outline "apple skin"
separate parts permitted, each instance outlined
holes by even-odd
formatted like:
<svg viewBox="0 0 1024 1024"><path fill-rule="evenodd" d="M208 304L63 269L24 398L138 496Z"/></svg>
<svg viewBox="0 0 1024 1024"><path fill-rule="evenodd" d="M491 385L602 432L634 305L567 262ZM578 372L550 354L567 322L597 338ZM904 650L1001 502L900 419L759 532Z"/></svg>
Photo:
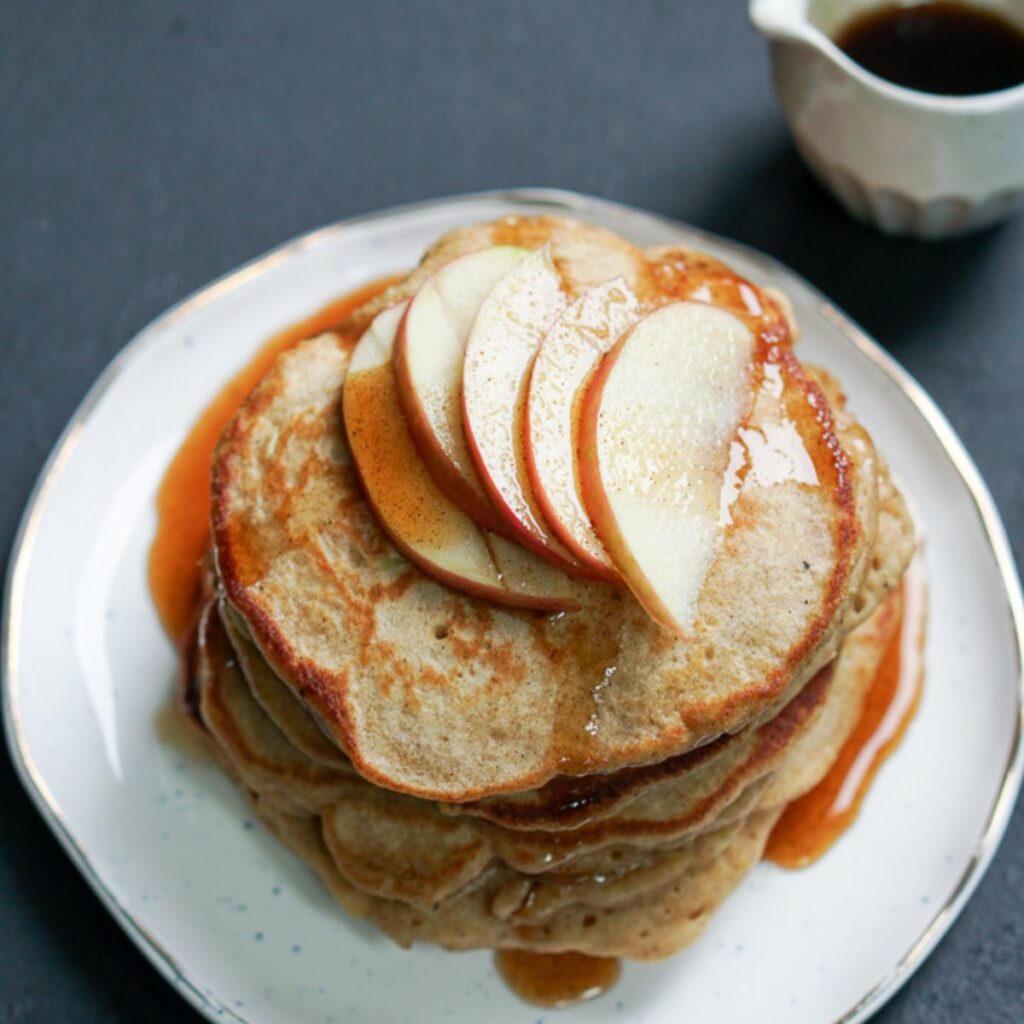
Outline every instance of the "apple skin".
<svg viewBox="0 0 1024 1024"><path fill-rule="evenodd" d="M569 532L562 528L556 512L547 500L543 491L536 491L537 501L549 525L558 538L578 563L566 571L585 579L589 579L598 582L621 585L624 581L621 573L615 567L597 560L585 549L578 544ZM527 449L529 452L529 429L527 425Z"/></svg>
<svg viewBox="0 0 1024 1024"><path fill-rule="evenodd" d="M642 585L645 577L632 553L625 544L617 526L616 517L603 488L597 442L597 425L605 386L630 334L628 329L609 352L602 357L582 397L577 439L578 463L581 496L595 530L627 585L651 617L667 630L676 631L676 624L661 601L651 589Z"/></svg>
<svg viewBox="0 0 1024 1024"><path fill-rule="evenodd" d="M525 393L534 356L546 329L566 305L562 282L552 261L549 247L531 253L500 281L480 306L466 349L463 388L463 419L469 449L480 479L504 525L504 533L564 573L590 580L603 581L607 579L580 562L564 547L544 517L530 485L525 452ZM496 423L507 424L507 429L494 428ZM517 315L508 316L510 305Z"/></svg>
<svg viewBox="0 0 1024 1024"><path fill-rule="evenodd" d="M605 281L584 292L552 326L539 347L530 376L524 419L526 464L536 501L553 532L581 565L605 582L622 584L622 576L595 535L579 493L578 452L579 402L601 358L640 316L642 307L624 276Z"/></svg>
<svg viewBox="0 0 1024 1024"><path fill-rule="evenodd" d="M379 509L367 495L367 502L383 531L396 550L427 575L449 588L486 601L503 606L550 613L577 611L580 606L578 600L565 596L544 596L507 590L499 586L491 586L472 580L446 569L437 562L427 558L389 529Z"/></svg>
<svg viewBox="0 0 1024 1024"><path fill-rule="evenodd" d="M472 466L460 467L441 443L416 387L409 352L408 326L418 298L415 294L407 306L398 330L393 357L399 396L413 439L421 458L443 492L473 520L493 532L508 535L509 530L505 520L495 509ZM448 274L489 251L479 250L458 256L439 268L425 285L438 276ZM521 258L528 251L511 247L494 247L490 252L501 250L507 260Z"/></svg>
<svg viewBox="0 0 1024 1024"><path fill-rule="evenodd" d="M544 490L537 486L537 475L531 454L529 418L525 424L527 461L538 504L553 532L578 562L578 566L566 570L587 579L610 584L623 584L622 573L612 564L607 564L597 559L577 542L570 532L563 527L557 514L557 510L551 505Z"/></svg>
<svg viewBox="0 0 1024 1024"><path fill-rule="evenodd" d="M493 557L487 535L446 498L420 462L397 401L378 408L387 422L376 422L374 432L360 429L358 407L349 384L364 374L379 373L391 374L390 387L394 388L391 349L399 310L393 307L380 313L357 346L341 396L342 412L354 465L368 504L377 521L395 548L426 574L450 588L498 604L547 612L575 610L579 603L546 567L547 578L554 586L540 585L536 590L511 590L502 584L501 567ZM452 570L444 564L444 550L410 542L394 525L392 511L386 506L390 488L376 486L376 478L406 481L409 489L398 497L406 504L411 496L416 509L435 509L443 528L429 533L443 534L446 530L459 529L485 553L475 579ZM380 459L386 459L389 467L380 471ZM376 475L366 472L371 465L377 469Z"/></svg>
<svg viewBox="0 0 1024 1024"><path fill-rule="evenodd" d="M515 541L525 549L535 554L553 567L569 575L585 580L602 583L622 583L621 577L610 573L604 568L577 559L567 547L564 552L550 542L540 538L519 519L497 489L488 488L489 494L502 517L503 529L497 532ZM555 532L545 518L545 526ZM556 538L556 542L561 546L561 541Z"/></svg>
<svg viewBox="0 0 1024 1024"><path fill-rule="evenodd" d="M722 480L732 439L748 406L751 361L754 357L754 336L747 326L730 312L700 302L678 302L649 314L624 333L603 359L583 397L579 433L579 472L583 501L595 530L639 602L660 625L685 638L691 631L702 585L715 550ZM614 399L607 398L613 375L615 382ZM677 496L679 480L686 481L683 493ZM658 424L654 433L645 429L647 423ZM621 362L623 374L614 375Z"/></svg>
<svg viewBox="0 0 1024 1024"><path fill-rule="evenodd" d="M494 532L508 534L504 519L497 512L481 486L474 487L452 462L437 440L426 413L418 399L412 381L405 341L405 325L408 315L407 309L400 326L394 357L395 378L409 430L420 457L442 491L471 518L480 525Z"/></svg>

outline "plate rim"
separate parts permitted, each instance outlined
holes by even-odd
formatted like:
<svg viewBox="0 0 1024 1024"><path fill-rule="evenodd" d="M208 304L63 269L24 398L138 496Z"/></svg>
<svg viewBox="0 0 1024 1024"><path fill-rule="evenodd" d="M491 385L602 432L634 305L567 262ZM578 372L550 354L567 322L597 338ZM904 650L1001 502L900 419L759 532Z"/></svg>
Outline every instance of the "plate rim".
<svg viewBox="0 0 1024 1024"><path fill-rule="evenodd" d="M543 206L584 219L597 211L613 214L621 221L654 224L736 249L759 266L794 277L817 301L821 315L865 358L884 373L920 414L965 485L998 569L1015 644L1016 710L1014 730L1002 778L977 845L955 886L928 924L893 967L831 1024L854 1024L872 1015L911 977L950 928L985 873L1009 823L1024 773L1024 600L1017 568L1001 517L988 488L961 439L929 394L903 366L811 283L779 259L744 244L637 207L569 190L549 188L518 188L469 192L396 205L340 220L294 237L229 271L176 302L135 334L116 354L87 391L49 453L30 492L13 541L4 586L0 648L4 732L8 750L22 786L76 868L117 923L163 977L199 1012L209 1019L254 1024L193 982L184 966L118 902L67 825L59 805L34 762L24 732L18 701L18 628L21 620L24 584L39 529L51 495L92 413L123 371L172 324L264 274L268 270L353 227L442 207L491 202Z"/></svg>

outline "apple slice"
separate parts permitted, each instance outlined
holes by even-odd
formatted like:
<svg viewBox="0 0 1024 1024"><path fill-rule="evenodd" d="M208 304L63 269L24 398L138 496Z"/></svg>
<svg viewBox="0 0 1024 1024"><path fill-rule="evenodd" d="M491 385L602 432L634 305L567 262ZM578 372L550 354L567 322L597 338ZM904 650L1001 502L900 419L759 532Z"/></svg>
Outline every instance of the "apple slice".
<svg viewBox="0 0 1024 1024"><path fill-rule="evenodd" d="M456 257L431 274L411 299L399 330L393 354L401 403L415 443L424 462L445 494L477 522L492 529L502 529L502 522L481 484L466 444L461 398L463 364L471 323L481 303L497 282L530 251L518 247L497 246Z"/></svg>
<svg viewBox="0 0 1024 1024"><path fill-rule="evenodd" d="M685 636L692 627L702 586L716 549L721 494L731 442L750 403L750 372L755 337L738 316L700 302L673 303L647 315L624 334L604 359L584 397L580 423L580 477L585 505L597 532L632 591L651 616L666 627Z"/></svg>
<svg viewBox="0 0 1024 1024"><path fill-rule="evenodd" d="M580 562L610 582L622 579L595 531L584 506L577 473L577 428L581 389L602 356L641 315L641 306L625 279L620 277L589 289L557 319L541 343L530 375L525 424L525 447L529 477L544 518L561 541Z"/></svg>
<svg viewBox="0 0 1024 1024"><path fill-rule="evenodd" d="M531 366L543 336L568 303L548 246L525 257L494 287L479 307L468 338L463 373L463 404L465 428L471 454L480 478L511 536L559 568L578 575L595 576L568 551L545 520L530 483L525 454L525 397Z"/></svg>
<svg viewBox="0 0 1024 1024"><path fill-rule="evenodd" d="M443 494L417 454L400 405L392 361L394 341L405 309L404 304L384 310L371 323L353 353L342 394L343 417L350 448L370 506L395 547L425 572L448 586L498 603L546 611L570 610L578 607L570 579L524 550L516 555L497 544L501 539L480 528Z"/></svg>

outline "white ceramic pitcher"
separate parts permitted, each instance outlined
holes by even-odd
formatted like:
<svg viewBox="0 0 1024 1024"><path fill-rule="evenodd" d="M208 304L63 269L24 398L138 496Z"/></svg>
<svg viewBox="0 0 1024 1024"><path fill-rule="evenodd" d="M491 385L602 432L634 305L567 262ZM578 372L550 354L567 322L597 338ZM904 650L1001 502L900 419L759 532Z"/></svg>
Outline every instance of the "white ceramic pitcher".
<svg viewBox="0 0 1024 1024"><path fill-rule="evenodd" d="M796 144L810 168L854 216L888 233L939 239L983 227L1010 215L1024 200L1024 85L982 95L944 96L907 89L880 78L851 60L831 40L854 15L879 6L885 0L751 0L749 10L753 23L770 41L775 86ZM973 0L975 4L998 12L1024 28L1023 0Z"/></svg>

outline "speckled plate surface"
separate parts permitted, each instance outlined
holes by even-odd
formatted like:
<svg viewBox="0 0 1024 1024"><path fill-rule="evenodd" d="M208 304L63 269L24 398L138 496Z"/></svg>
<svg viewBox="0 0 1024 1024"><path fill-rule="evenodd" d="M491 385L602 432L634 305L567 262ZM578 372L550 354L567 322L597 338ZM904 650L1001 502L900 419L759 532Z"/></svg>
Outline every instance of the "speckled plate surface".
<svg viewBox="0 0 1024 1024"><path fill-rule="evenodd" d="M68 853L125 930L184 997L212 1020L251 1022L533 1022L546 1017L571 1022L779 1021L807 1024L862 1020L897 989L948 928L985 869L1008 819L1021 773L1021 595L1004 532L984 485L949 425L924 393L894 362L799 277L760 254L629 208L566 193L534 191L471 196L405 208L323 229L296 240L220 280L163 315L128 345L91 391L49 460L26 513L10 567L4 619L4 715L8 741L23 782ZM146 588L145 562L155 523L154 495L163 470L199 412L266 337L361 283L413 265L426 245L451 226L514 212L563 212L605 225L644 245L681 241L708 250L757 281L781 286L791 295L804 331L800 355L835 372L920 512L932 591L924 700L902 746L883 768L856 825L826 857L804 872L759 865L692 948L663 964L627 966L621 983L606 997L576 1009L547 1013L521 1003L504 989L486 953L452 955L428 947L405 952L337 909L310 872L253 820L245 801L218 769L184 754L160 729L175 673L175 654L160 628Z"/></svg>

